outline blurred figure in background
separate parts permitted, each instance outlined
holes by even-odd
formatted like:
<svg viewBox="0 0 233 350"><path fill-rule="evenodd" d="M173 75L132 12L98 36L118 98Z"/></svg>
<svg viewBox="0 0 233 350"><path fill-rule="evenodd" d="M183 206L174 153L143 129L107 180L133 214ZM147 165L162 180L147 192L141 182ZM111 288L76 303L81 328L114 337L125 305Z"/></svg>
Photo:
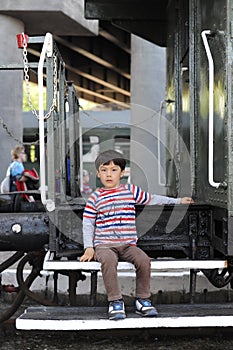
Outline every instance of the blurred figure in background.
<svg viewBox="0 0 233 350"><path fill-rule="evenodd" d="M25 152L25 148L22 146L15 146L11 151L12 163L11 161L10 168L10 191L17 191L16 182L17 180L25 182L27 179L23 174L24 170L24 166L23 164L27 159L26 153Z"/></svg>
<svg viewBox="0 0 233 350"><path fill-rule="evenodd" d="M88 171L84 169L83 172L83 188L82 195L89 195L93 192L90 186L89 185L89 180L90 180Z"/></svg>

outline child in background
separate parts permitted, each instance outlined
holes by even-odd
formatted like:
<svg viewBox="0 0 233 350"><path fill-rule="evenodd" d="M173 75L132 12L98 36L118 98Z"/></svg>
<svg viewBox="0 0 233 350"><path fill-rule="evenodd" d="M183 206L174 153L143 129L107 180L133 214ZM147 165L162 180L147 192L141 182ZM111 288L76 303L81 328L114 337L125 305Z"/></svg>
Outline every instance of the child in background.
<svg viewBox="0 0 233 350"><path fill-rule="evenodd" d="M82 194L86 195L90 195L93 192L90 186L89 185L89 180L90 180L88 171L84 169L83 172L83 189Z"/></svg>
<svg viewBox="0 0 233 350"><path fill-rule="evenodd" d="M16 183L17 179L19 181L25 181L28 179L23 175L24 171L24 167L23 163L25 162L27 158L24 147L22 146L15 146L11 151L12 162L10 165L10 192L17 191Z"/></svg>

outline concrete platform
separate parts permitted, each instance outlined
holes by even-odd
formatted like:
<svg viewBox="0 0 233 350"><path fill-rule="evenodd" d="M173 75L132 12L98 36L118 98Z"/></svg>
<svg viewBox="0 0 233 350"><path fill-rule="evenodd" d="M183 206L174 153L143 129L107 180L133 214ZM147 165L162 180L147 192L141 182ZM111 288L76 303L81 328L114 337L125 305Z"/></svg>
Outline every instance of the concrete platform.
<svg viewBox="0 0 233 350"><path fill-rule="evenodd" d="M108 320L107 313L107 308L99 307L30 307L20 317L16 319L16 328L22 330L81 330L99 330L122 329L139 329L146 328L150 329L157 328L194 328L223 327L233 327L233 303L228 303L224 304L200 304L158 305L157 308L159 313L158 317L151 318L141 317L135 314L132 308L126 308L127 318L123 320L114 321Z"/></svg>

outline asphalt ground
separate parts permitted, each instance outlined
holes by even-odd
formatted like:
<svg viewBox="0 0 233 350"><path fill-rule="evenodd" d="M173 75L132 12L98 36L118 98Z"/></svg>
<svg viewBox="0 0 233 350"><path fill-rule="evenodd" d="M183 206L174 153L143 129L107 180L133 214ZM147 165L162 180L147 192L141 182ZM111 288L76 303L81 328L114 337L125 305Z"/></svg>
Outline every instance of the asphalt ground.
<svg viewBox="0 0 233 350"><path fill-rule="evenodd" d="M33 350L37 349L50 350L83 349L88 350L148 350L152 349L161 350L208 350L220 350L233 349L233 338L232 331L221 331L214 329L210 331L204 331L208 333L197 332L193 335L190 331L187 335L185 330L180 330L180 334L151 334L146 331L132 333L127 335L117 332L106 333L102 332L98 334L90 333L68 332L35 332L17 331L9 326L1 329L0 342L0 349L11 350Z"/></svg>

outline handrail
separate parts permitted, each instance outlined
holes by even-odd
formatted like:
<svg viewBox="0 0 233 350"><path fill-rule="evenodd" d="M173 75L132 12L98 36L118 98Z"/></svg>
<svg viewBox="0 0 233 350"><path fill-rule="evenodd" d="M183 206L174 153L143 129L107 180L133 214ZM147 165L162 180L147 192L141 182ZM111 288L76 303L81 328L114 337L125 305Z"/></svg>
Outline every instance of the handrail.
<svg viewBox="0 0 233 350"><path fill-rule="evenodd" d="M79 151L80 163L79 180L80 187L80 191L83 192L83 144L82 139L83 135L81 122L79 119Z"/></svg>
<svg viewBox="0 0 233 350"><path fill-rule="evenodd" d="M43 88L43 72L44 62L46 57L52 57L53 53L53 39L51 33L46 33L45 38L40 57L38 67L38 81L39 103L39 129L40 151L40 184L41 200L43 205L45 205L48 211L53 211L55 208L55 203L51 199L47 199L46 196L45 172L45 153L44 130L44 111Z"/></svg>
<svg viewBox="0 0 233 350"><path fill-rule="evenodd" d="M158 136L157 140L158 144L158 181L159 185L165 187L167 183L162 181L161 170L162 169L161 164L161 127L162 113L164 106L166 102L165 100L163 101L161 101L160 106L159 122L158 127Z"/></svg>
<svg viewBox="0 0 233 350"><path fill-rule="evenodd" d="M209 145L208 154L208 178L209 184L213 187L217 188L222 184L214 181L214 64L210 49L207 38L207 35L211 35L212 34L211 30L203 30L201 34L205 49L206 52L209 65L209 140L208 147Z"/></svg>

